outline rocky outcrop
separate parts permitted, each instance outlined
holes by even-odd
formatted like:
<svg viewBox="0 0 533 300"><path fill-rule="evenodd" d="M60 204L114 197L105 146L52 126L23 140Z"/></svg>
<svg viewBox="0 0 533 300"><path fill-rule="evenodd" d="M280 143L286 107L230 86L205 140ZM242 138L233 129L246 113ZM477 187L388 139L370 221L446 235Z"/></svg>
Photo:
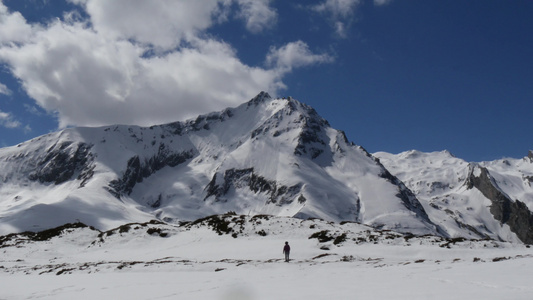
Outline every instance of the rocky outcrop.
<svg viewBox="0 0 533 300"><path fill-rule="evenodd" d="M248 107L252 106L256 106L270 99L272 99L270 95L266 92L262 91L260 93L249 101L248 101L247 105Z"/></svg>
<svg viewBox="0 0 533 300"><path fill-rule="evenodd" d="M123 194L130 195L136 184L142 182L144 178L146 178L165 167L174 167L194 157L194 151L192 150L180 152L172 152L167 149L165 145L161 144L156 155L142 160L140 156L137 155L129 159L127 165L126 169L120 179L114 180L109 183L108 191L110 192L118 198Z"/></svg>
<svg viewBox="0 0 533 300"><path fill-rule="evenodd" d="M475 165L471 165L470 172L465 184L468 189L476 188L487 198L491 201L490 211L496 220L503 224L507 224L522 242L529 244L533 244L533 216L531 212L525 204L517 200L513 200L500 189L492 178L489 172L486 168Z"/></svg>
<svg viewBox="0 0 533 300"><path fill-rule="evenodd" d="M49 148L44 156L37 161L34 171L29 174L28 178L33 181L38 181L42 183L48 183L61 184L71 179L76 175L78 180L81 180L80 186L82 186L92 177L93 173L94 165L92 164L94 157L90 151L92 146L84 143L62 142L64 143L58 143Z"/></svg>
<svg viewBox="0 0 533 300"><path fill-rule="evenodd" d="M330 125L327 121L319 116L314 109L303 104L299 103L289 102L295 105L301 105L306 114L302 114L297 121L301 129L297 145L293 154L300 156L307 156L311 159L315 159L322 154L328 149L329 139L324 131ZM329 156L332 153L328 153Z"/></svg>
<svg viewBox="0 0 533 300"><path fill-rule="evenodd" d="M280 206L291 203L296 200L303 204L306 200L301 193L303 184L298 184L291 186L282 185L273 180L269 180L255 173L253 168L245 169L227 169L224 174L216 173L205 189L206 193L205 201L209 198L214 197L215 202L225 202L229 200L225 197L231 189L236 190L246 188L257 194L266 194L270 197L266 204L274 204Z"/></svg>
<svg viewBox="0 0 533 300"><path fill-rule="evenodd" d="M324 150L328 144L325 139L326 135L322 132L323 130L323 124L320 123L317 118L311 118L301 115L300 120L302 127L301 132L298 139L298 143L293 154L301 156L307 155L312 159L314 159L324 152Z"/></svg>
<svg viewBox="0 0 533 300"><path fill-rule="evenodd" d="M411 190L405 186L405 184L395 176L391 174L388 170L383 167L380 177L385 179L398 187L398 193L396 196L401 199L404 206L408 209L416 214L420 218L429 224L433 224L432 223L428 215L419 201Z"/></svg>

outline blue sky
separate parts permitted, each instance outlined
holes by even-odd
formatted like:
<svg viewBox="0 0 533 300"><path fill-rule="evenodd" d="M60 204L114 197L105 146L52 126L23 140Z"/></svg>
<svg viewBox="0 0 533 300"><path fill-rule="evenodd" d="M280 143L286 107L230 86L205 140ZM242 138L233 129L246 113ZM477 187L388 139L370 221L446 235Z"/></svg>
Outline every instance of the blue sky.
<svg viewBox="0 0 533 300"><path fill-rule="evenodd" d="M350 140L371 152L384 151L395 153L413 149L428 152L446 150L468 161L492 160L504 157L524 157L533 146L531 123L533 105L533 1L457 0L323 0L309 1L255 0L154 1L140 0L0 0L0 146L9 146L67 126L96 126L114 124L152 125L190 118L196 115L239 105L264 90L275 96L291 96L312 106L337 129L344 130Z"/></svg>

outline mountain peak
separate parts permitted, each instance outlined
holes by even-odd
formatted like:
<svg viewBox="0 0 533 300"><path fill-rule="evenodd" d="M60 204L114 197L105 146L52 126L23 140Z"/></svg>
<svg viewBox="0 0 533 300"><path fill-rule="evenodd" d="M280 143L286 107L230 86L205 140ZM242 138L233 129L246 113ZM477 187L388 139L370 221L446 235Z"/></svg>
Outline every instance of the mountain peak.
<svg viewBox="0 0 533 300"><path fill-rule="evenodd" d="M232 211L242 214L262 214L320 218L330 221L355 221L378 227L421 234L435 234L435 225L428 221L416 197L405 188L402 183L387 174L382 166L365 151L348 142L344 134L333 128L311 107L290 97L273 99L267 92L261 92L251 100L236 107L203 115L191 120L150 127L128 126L113 126L72 130L72 134L50 134L46 138L33 140L18 148L0 151L0 196L5 207L18 208L1 211L0 233L49 228L78 220L100 229L115 227L121 223L142 222L155 218L168 222L179 222Z"/></svg>
<svg viewBox="0 0 533 300"><path fill-rule="evenodd" d="M267 92L261 91L261 92L249 101L248 102L248 106L256 105L254 106L256 106L260 104L272 99L272 97Z"/></svg>

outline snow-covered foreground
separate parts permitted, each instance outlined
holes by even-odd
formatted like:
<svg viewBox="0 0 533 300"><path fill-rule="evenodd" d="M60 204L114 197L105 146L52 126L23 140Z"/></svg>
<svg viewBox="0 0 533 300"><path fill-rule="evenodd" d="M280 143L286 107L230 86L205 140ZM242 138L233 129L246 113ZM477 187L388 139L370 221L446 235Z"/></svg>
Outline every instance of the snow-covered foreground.
<svg viewBox="0 0 533 300"><path fill-rule="evenodd" d="M488 241L448 240L436 237L414 237L387 231L380 231L355 223L335 224L317 220L300 220L288 218L226 216L220 219L210 219L178 228L162 224L136 224L103 233L86 228L64 229L60 235L41 241L32 241L20 236L1 239L0 280L1 284L0 299L307 299L532 299L533 250L523 245ZM291 263L282 262L282 248L286 239L292 246Z"/></svg>
<svg viewBox="0 0 533 300"><path fill-rule="evenodd" d="M0 278L2 284L1 299L327 299L519 299L531 299L533 292L531 281L533 259L528 258L495 263L425 263L379 267L375 265L358 262L351 263L339 262L324 264L311 264L306 262L276 263L265 264L261 263L238 266L234 264L216 263L209 264L175 265L162 268L140 268L91 274L76 274L57 276L52 274L44 275L2 274ZM227 268L222 271L214 272L218 268Z"/></svg>

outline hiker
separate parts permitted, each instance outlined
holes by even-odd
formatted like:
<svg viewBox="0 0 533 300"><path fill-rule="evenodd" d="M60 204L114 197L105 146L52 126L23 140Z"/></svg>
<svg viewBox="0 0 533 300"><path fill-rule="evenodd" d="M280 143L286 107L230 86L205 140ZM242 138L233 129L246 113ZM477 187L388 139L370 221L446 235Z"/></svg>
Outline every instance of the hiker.
<svg viewBox="0 0 533 300"><path fill-rule="evenodd" d="M288 242L285 242L285 245L283 249L283 253L285 254L285 261L288 262L289 262L290 248L290 247Z"/></svg>

